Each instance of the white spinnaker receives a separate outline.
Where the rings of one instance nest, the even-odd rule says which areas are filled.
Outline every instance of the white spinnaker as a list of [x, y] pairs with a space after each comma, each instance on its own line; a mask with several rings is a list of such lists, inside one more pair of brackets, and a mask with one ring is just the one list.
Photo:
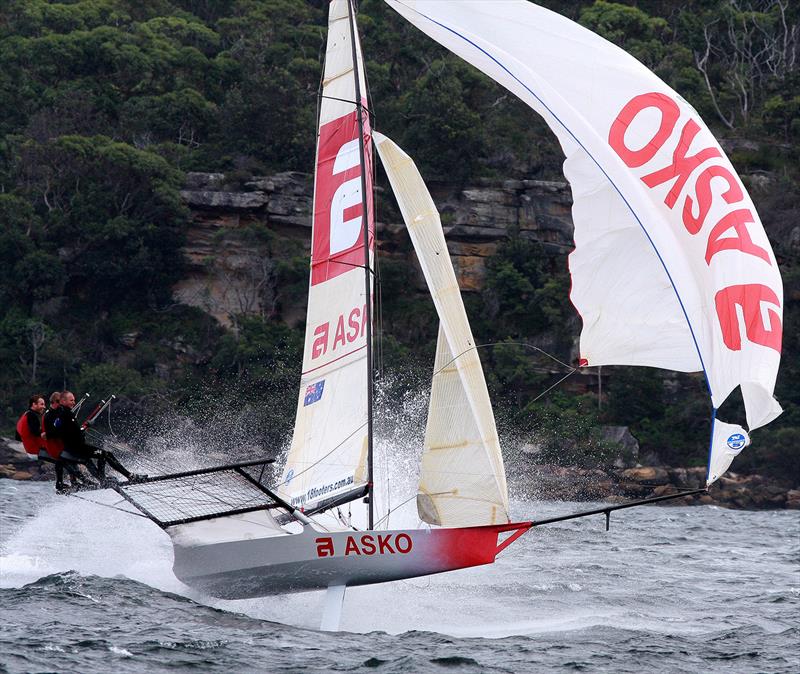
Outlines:
[[561, 16], [523, 0], [385, 0], [422, 31], [497, 81], [541, 114], [557, 136], [566, 156], [564, 170], [573, 190], [576, 249], [569, 257], [573, 284], [571, 299], [582, 316], [581, 355], [585, 365], [646, 365], [684, 371], [705, 370], [714, 408], [718, 408], [736, 386], [740, 385], [750, 429], [764, 425], [782, 412], [773, 395], [781, 348], [783, 290], [776, 260], [752, 202], [721, 147], [691, 106], [636, 59], [599, 36]]
[[374, 133], [376, 146], [404, 219], [440, 319], [440, 325], [417, 503], [420, 516], [426, 522], [446, 526], [466, 526], [509, 522], [508, 497], [504, 466], [491, 405], [482, 369], [444, 237], [437, 209], [412, 159], [393, 142], [381, 134]]
[[[350, 20], [348, 0], [335, 0], [330, 4], [328, 41], [325, 62], [315, 174], [310, 285], [302, 373], [293, 438], [278, 491], [293, 504], [310, 509], [321, 502], [357, 489], [367, 483], [367, 385], [366, 320], [361, 163], [351, 31], [357, 36], [354, 18]], [[371, 135], [364, 112], [364, 140], [371, 266], [374, 243], [372, 185]], [[360, 46], [356, 40], [360, 92], [364, 105], [367, 92]]]

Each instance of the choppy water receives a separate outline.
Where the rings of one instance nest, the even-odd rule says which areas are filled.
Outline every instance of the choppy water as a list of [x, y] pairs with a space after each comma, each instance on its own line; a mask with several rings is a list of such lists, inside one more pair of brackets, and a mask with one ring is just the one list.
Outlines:
[[[205, 598], [178, 582], [171, 573], [171, 546], [166, 535], [146, 520], [52, 494], [52, 485], [0, 481], [2, 532], [0, 555], [0, 669], [11, 672], [278, 671], [478, 672], [567, 671], [641, 672], [800, 672], [800, 512], [738, 512], [709, 507], [685, 508], [646, 507], [615, 514], [610, 532], [605, 533], [601, 516], [532, 531], [504, 552], [495, 565], [411, 581], [348, 590], [340, 634], [317, 633], [322, 593], [229, 602]], [[519, 518], [569, 512], [588, 505], [515, 502], [514, 511]]]

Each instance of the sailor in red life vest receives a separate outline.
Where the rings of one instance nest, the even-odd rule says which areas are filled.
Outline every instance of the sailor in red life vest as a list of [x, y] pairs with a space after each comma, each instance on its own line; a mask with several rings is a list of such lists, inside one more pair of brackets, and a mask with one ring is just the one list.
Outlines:
[[45, 439], [45, 445], [48, 455], [54, 460], [58, 460], [63, 449], [63, 443], [60, 438], [57, 438], [54, 430], [53, 423], [55, 419], [59, 405], [61, 392], [53, 392], [50, 397], [50, 406], [44, 413], [42, 421], [43, 435]]
[[[64, 467], [63, 463], [58, 460], [58, 456], [52, 456], [47, 446], [44, 429], [44, 419], [40, 416], [45, 406], [44, 398], [39, 395], [33, 395], [29, 400], [29, 408], [18, 420], [16, 430], [16, 437], [23, 442], [24, 447], [29, 457], [38, 459], [41, 473], [42, 461], [55, 463], [56, 483], [56, 491], [60, 493], [64, 491], [63, 477]], [[74, 474], [77, 470], [69, 470], [73, 487], [78, 480]]]
[[40, 449], [44, 448], [44, 442], [41, 436], [42, 432], [42, 423], [41, 416], [45, 407], [45, 403], [44, 398], [40, 395], [32, 395], [29, 400], [29, 408], [22, 414], [17, 423], [16, 428], [16, 438], [22, 442], [27, 454], [38, 459]]

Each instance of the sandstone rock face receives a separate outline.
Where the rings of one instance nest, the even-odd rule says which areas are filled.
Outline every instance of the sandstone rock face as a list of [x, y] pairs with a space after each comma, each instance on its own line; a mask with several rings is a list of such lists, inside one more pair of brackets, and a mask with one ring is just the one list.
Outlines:
[[[271, 300], [262, 296], [263, 282], [269, 272], [260, 251], [244, 246], [234, 233], [253, 223], [261, 223], [279, 235], [296, 238], [309, 250], [312, 201], [312, 176], [296, 172], [254, 177], [242, 186], [227, 185], [223, 173], [187, 173], [185, 188], [180, 194], [193, 214], [184, 252], [191, 264], [190, 273], [173, 288], [176, 300], [205, 310], [226, 326], [231, 326], [231, 316], [242, 313], [269, 313]], [[555, 252], [564, 252], [571, 248], [573, 230], [570, 213], [571, 197], [567, 183], [529, 180], [483, 181], [473, 188], [455, 192], [449, 186], [431, 185], [431, 191], [442, 215], [443, 226], [456, 273], [463, 292], [479, 291], [485, 283], [486, 263], [512, 228], [526, 238], [538, 241]], [[414, 254], [403, 222], [376, 223], [380, 254], [414, 263]], [[420, 291], [425, 288], [421, 274], [418, 279]]]
[[185, 203], [192, 207], [237, 210], [247, 210], [260, 208], [266, 204], [268, 200], [267, 196], [261, 192], [236, 192], [201, 190], [181, 190], [180, 194]]
[[647, 467], [639, 467], [622, 470], [622, 478], [635, 482], [646, 482], [654, 484], [667, 484], [669, 479], [668, 473], [664, 468], [651, 466]]
[[188, 190], [220, 190], [224, 187], [225, 178], [224, 174], [219, 173], [188, 172], [185, 177], [185, 188]]
[[297, 238], [308, 250], [311, 219], [311, 177], [306, 174], [287, 172], [252, 180], [244, 184], [247, 191], [226, 186], [223, 174], [189, 173], [185, 189], [180, 192], [192, 214], [184, 254], [189, 263], [189, 271], [173, 289], [173, 296], [177, 301], [200, 308], [213, 316], [223, 325], [231, 328], [234, 316], [241, 314], [272, 315], [275, 298], [270, 286], [277, 261], [268, 257], [264, 251], [243, 235], [250, 225], [261, 224], [280, 235]]
[[40, 480], [53, 479], [53, 472], [51, 464], [44, 464], [40, 467], [37, 461], [29, 459], [21, 443], [9, 438], [0, 437], [0, 478], [7, 478], [17, 480]]
[[[682, 468], [665, 468], [661, 466], [641, 466], [631, 469], [587, 469], [535, 463], [535, 454], [531, 454], [530, 463], [516, 465], [516, 478], [523, 478], [526, 488], [521, 494], [532, 499], [576, 500], [598, 500], [615, 503], [666, 495], [705, 487], [706, 469], [702, 467]], [[664, 505], [715, 505], [738, 509], [774, 509], [785, 508], [800, 509], [800, 490], [777, 484], [759, 475], [743, 475], [729, 473], [711, 487], [709, 491], [669, 501]]]

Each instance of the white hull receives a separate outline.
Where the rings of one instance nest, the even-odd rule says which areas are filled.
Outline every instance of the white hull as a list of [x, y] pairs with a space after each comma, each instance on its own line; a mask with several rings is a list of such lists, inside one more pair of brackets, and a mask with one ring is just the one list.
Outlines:
[[[174, 573], [181, 581], [210, 595], [226, 599], [241, 599], [268, 595], [324, 589], [330, 586], [352, 586], [378, 583], [432, 574], [494, 562], [497, 553], [529, 528], [529, 523], [454, 529], [320, 532], [307, 525], [301, 533], [203, 544], [197, 543], [187, 545], [174, 540]], [[498, 535], [505, 531], [514, 531], [504, 542], [498, 542]]]

